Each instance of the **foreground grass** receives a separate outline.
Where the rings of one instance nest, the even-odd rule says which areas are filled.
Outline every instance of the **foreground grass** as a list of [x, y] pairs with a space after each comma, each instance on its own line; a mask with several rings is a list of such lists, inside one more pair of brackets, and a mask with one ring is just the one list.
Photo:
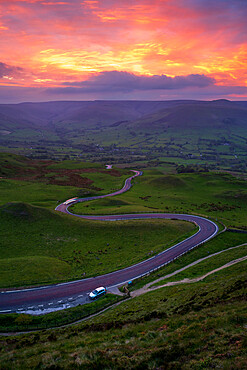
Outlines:
[[247, 263], [241, 263], [241, 268], [234, 266], [209, 277], [204, 281], [197, 284], [172, 287], [157, 290], [125, 302], [113, 309], [84, 323], [72, 327], [9, 338], [1, 338], [1, 368], [5, 369], [38, 368], [82, 368], [107, 369], [111, 368], [140, 369], [146, 368], [175, 369], [198, 369], [209, 368], [244, 369], [246, 362], [246, 301], [246, 272]]
[[179, 239], [183, 239], [197, 231], [195, 225], [184, 221], [160, 220], [142, 220], [128, 221], [106, 222], [83, 220], [23, 203], [11, 203], [0, 208], [0, 221], [1, 225], [0, 238], [0, 286], [5, 287], [57, 282], [98, 275], [126, 267], [141, 261], [175, 244]]
[[124, 299], [122, 296], [118, 296], [108, 293], [106, 296], [102, 297], [97, 300], [87, 304], [81, 305], [71, 308], [46, 314], [47, 315], [34, 316], [26, 314], [0, 314], [0, 332], [14, 332], [29, 331], [50, 328], [69, 324], [82, 319], [96, 313], [121, 301]]

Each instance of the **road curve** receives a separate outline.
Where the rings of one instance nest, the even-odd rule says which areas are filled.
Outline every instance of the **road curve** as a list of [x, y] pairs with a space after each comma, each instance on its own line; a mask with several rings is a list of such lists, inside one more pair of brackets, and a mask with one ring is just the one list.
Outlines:
[[103, 275], [71, 282], [20, 290], [4, 291], [0, 293], [0, 313], [7, 312], [19, 312], [20, 309], [25, 310], [30, 307], [45, 307], [52, 304], [53, 301], [64, 303], [69, 296], [76, 301], [77, 297], [86, 296], [88, 292], [101, 285], [108, 287], [116, 286], [137, 278], [165, 265], [181, 255], [212, 238], [218, 232], [218, 228], [216, 224], [210, 220], [199, 216], [183, 214], [161, 213], [130, 214], [97, 216], [81, 215], [72, 214], [68, 209], [71, 205], [79, 202], [103, 198], [120, 194], [130, 189], [131, 185], [131, 180], [136, 177], [142, 175], [142, 171], [133, 171], [134, 175], [127, 179], [122, 189], [110, 194], [82, 199], [78, 198], [74, 198], [63, 203], [56, 207], [56, 210], [65, 213], [78, 217], [91, 220], [104, 221], [130, 220], [137, 219], [174, 219], [183, 220], [195, 223], [199, 227], [199, 231], [192, 236], [155, 256], [144, 261], [126, 268]]

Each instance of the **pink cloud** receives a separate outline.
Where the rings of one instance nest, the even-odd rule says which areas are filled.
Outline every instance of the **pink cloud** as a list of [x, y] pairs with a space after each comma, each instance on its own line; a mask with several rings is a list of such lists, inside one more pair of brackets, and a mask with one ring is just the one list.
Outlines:
[[151, 0], [127, 0], [123, 2], [110, 0], [73, 0], [69, 1], [39, 0], [5, 0], [0, 3], [1, 62], [7, 65], [16, 65], [28, 71], [19, 85], [34, 86], [38, 83], [45, 87], [49, 84], [58, 87], [65, 81], [73, 81], [90, 80], [90, 76], [96, 72], [101, 73], [107, 70], [126, 71], [134, 74], [150, 76], [165, 74], [169, 79], [175, 76], [204, 75], [214, 78], [219, 85], [245, 86], [247, 79], [246, 65], [247, 61], [247, 2], [240, 0]]

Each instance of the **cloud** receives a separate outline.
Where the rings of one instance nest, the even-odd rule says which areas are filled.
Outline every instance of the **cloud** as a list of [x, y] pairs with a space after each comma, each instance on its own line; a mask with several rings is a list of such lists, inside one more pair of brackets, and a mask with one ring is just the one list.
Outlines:
[[24, 70], [20, 67], [13, 66], [0, 62], [0, 78], [7, 77], [13, 77], [18, 75], [22, 73], [23, 71]]
[[50, 88], [49, 91], [56, 93], [71, 92], [69, 93], [94, 92], [110, 92], [114, 91], [119, 92], [128, 92], [138, 90], [164, 90], [183, 89], [189, 87], [193, 87], [202, 88], [214, 84], [215, 80], [212, 78], [205, 75], [193, 74], [186, 76], [181, 76], [169, 77], [165, 75], [157, 75], [151, 76], [137, 75], [128, 72], [110, 71], [106, 71], [98, 74], [85, 81], [72, 83], [66, 82], [63, 85], [67, 87]]
[[152, 101], [159, 100], [180, 100], [184, 99], [203, 100], [210, 100], [222, 98], [233, 100], [247, 100], [247, 87], [243, 86], [223, 86], [211, 85], [203, 88], [191, 87], [185, 89], [155, 90], [136, 90], [128, 92], [109, 91], [107, 92], [88, 92], [78, 89], [75, 94], [74, 88], [68, 87], [64, 89], [55, 95], [53, 90], [35, 87], [28, 88], [13, 86], [0, 86], [0, 103], [17, 103], [25, 101], [34, 102], [61, 100], [85, 101], [94, 100], [148, 100]]
[[[185, 90], [191, 86], [201, 87], [211, 83], [207, 76], [214, 77], [218, 85], [239, 86], [246, 86], [247, 76], [246, 62], [247, 58], [247, 0], [241, 0], [128, 0], [122, 1], [104, 0], [0, 0], [1, 60], [7, 64], [0, 67], [1, 74], [6, 76], [6, 67], [9, 77], [12, 67], [12, 75], [18, 71], [11, 66], [12, 62], [25, 69], [19, 76], [19, 81], [15, 78], [16, 85], [29, 87], [39, 85], [45, 88], [51, 86], [58, 89], [58, 94], [63, 94], [66, 88], [72, 93], [88, 92], [129, 91], [142, 93], [148, 88], [152, 91], [160, 89], [168, 92], [177, 88]], [[62, 86], [61, 81], [81, 81], [85, 81]], [[119, 76], [106, 74], [106, 71], [119, 71]], [[176, 77], [170, 79], [167, 75]], [[165, 70], [166, 75], [162, 76]], [[153, 78], [145, 77], [149, 75]]]

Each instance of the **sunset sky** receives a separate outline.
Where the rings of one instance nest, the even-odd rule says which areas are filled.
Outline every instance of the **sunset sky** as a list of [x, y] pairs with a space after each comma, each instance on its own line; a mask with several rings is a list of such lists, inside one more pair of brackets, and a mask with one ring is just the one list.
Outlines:
[[47, 0], [0, 0], [0, 103], [31, 101], [115, 99], [169, 100], [174, 99], [198, 99], [207, 100], [225, 98], [232, 100], [247, 100], [247, 0], [79, 0], [63, 1]]

